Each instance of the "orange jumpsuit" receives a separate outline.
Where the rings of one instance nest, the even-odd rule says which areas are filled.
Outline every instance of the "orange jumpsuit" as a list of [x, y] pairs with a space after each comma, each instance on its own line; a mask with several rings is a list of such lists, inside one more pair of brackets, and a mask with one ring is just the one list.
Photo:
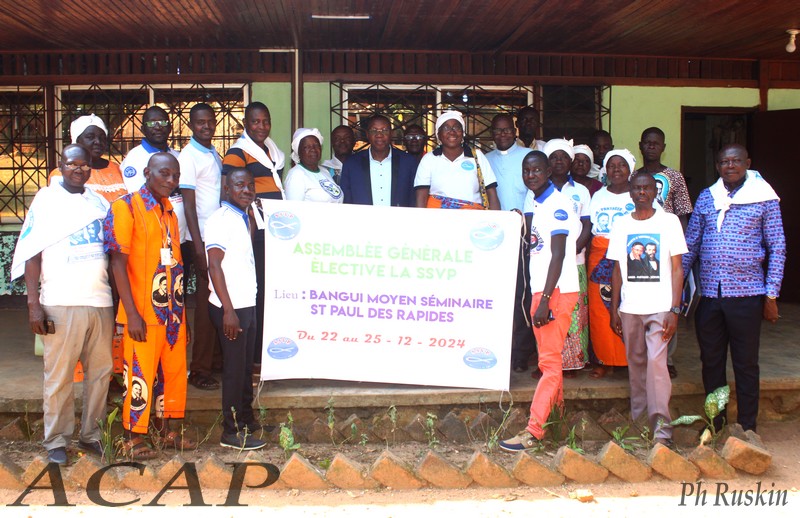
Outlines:
[[[123, 334], [125, 392], [122, 417], [124, 429], [139, 433], [147, 433], [151, 408], [155, 406], [156, 417], [179, 418], [184, 417], [187, 382], [186, 357], [186, 329], [184, 316], [183, 267], [181, 254], [178, 222], [168, 199], [160, 200], [165, 210], [144, 185], [139, 191], [126, 195], [113, 203], [104, 224], [105, 248], [107, 252], [118, 252], [128, 255], [127, 272], [135, 305], [147, 327], [146, 342], [137, 342], [130, 338], [126, 328]], [[126, 326], [128, 321], [124, 306], [120, 303], [116, 322]], [[162, 248], [172, 250], [169, 264], [162, 264]]]

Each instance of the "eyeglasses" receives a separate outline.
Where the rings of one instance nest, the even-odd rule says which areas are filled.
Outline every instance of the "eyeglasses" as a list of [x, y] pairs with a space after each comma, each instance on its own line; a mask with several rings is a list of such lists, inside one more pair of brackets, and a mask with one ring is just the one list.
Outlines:
[[373, 136], [381, 135], [382, 136], [388, 135], [391, 133], [391, 129], [387, 128], [383, 128], [385, 129], [372, 129], [368, 130], [368, 133]]
[[418, 141], [425, 140], [427, 136], [423, 135], [406, 135], [404, 138], [405, 141]]
[[166, 127], [170, 125], [170, 122], [167, 120], [156, 120], [154, 121], [148, 121], [143, 123], [144, 126], [148, 128], [162, 127], [162, 128]]
[[731, 159], [719, 160], [718, 165], [722, 167], [730, 165], [738, 167], [744, 163], [744, 160], [737, 158], [735, 159]]
[[64, 168], [71, 170], [77, 170], [79, 169], [85, 172], [91, 171], [91, 165], [87, 164], [82, 165], [65, 163], [64, 165], [63, 163]]
[[495, 128], [497, 129], [492, 129], [492, 133], [495, 135], [506, 135], [511, 134], [514, 132], [514, 128]]
[[441, 126], [439, 130], [445, 133], [451, 132], [462, 133], [463, 133], [463, 130], [461, 126], [457, 124], [458, 125], [446, 126]]

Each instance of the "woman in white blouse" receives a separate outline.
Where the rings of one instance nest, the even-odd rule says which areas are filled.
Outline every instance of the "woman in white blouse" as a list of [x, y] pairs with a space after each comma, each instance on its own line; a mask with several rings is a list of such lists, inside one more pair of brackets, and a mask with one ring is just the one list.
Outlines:
[[314, 128], [300, 128], [294, 133], [291, 145], [292, 151], [292, 158], [296, 165], [289, 170], [284, 180], [286, 200], [338, 203], [343, 203], [343, 193], [339, 186], [334, 182], [332, 173], [326, 168], [319, 165], [323, 138], [318, 129]]

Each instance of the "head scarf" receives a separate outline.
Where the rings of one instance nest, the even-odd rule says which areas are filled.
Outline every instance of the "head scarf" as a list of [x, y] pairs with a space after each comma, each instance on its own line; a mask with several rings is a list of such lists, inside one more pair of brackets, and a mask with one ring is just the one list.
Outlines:
[[302, 139], [308, 136], [313, 136], [317, 138], [321, 146], [323, 142], [323, 138], [319, 130], [315, 128], [298, 128], [293, 135], [291, 146], [292, 151], [291, 156], [292, 160], [297, 164], [300, 164], [299, 151], [299, 146]]
[[465, 124], [462, 113], [458, 111], [444, 111], [437, 119], [435, 125], [435, 131], [438, 141], [438, 133], [441, 126], [446, 122], [450, 120], [454, 120], [458, 121], [461, 125], [463, 130], [465, 128]]
[[77, 143], [77, 140], [89, 126], [96, 126], [99, 128], [108, 136], [108, 131], [106, 126], [102, 119], [93, 114], [79, 117], [72, 122], [70, 126], [70, 135], [73, 144]]
[[612, 156], [619, 156], [623, 158], [627, 163], [629, 167], [630, 171], [630, 175], [633, 175], [635, 171], [635, 165], [636, 161], [634, 156], [629, 150], [625, 149], [613, 149], [608, 152], [605, 157], [603, 163], [603, 169], [605, 170], [608, 162]]
[[545, 144], [543, 152], [549, 157], [557, 150], [561, 150], [565, 152], [569, 156], [571, 160], [574, 160], [573, 140], [559, 139], [551, 139]]
[[590, 163], [594, 163], [594, 158], [593, 153], [590, 147], [586, 145], [577, 145], [573, 147], [573, 149], [575, 155], [579, 154], [583, 154], [589, 157]]

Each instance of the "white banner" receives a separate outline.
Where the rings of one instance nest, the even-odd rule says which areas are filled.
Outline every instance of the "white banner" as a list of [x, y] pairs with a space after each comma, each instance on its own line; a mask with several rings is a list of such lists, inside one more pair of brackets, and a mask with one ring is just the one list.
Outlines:
[[521, 217], [513, 212], [380, 207], [263, 200], [266, 228], [266, 281], [262, 380], [313, 378], [509, 390], [510, 348]]

